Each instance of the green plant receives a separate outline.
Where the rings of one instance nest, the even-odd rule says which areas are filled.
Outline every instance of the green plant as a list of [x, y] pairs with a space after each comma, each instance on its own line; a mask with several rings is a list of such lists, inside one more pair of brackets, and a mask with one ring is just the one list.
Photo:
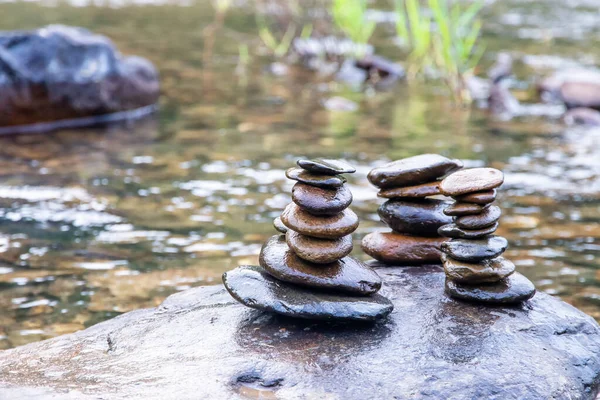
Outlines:
[[[367, 6], [367, 0], [333, 0], [331, 6], [331, 12], [334, 22], [338, 29], [351, 39], [355, 43], [361, 45], [367, 44], [372, 36], [376, 26], [376, 22], [367, 20], [366, 16]], [[362, 56], [360, 54], [356, 56]], [[365, 48], [360, 46], [360, 48]]]
[[417, 74], [430, 65], [432, 60], [431, 55], [431, 32], [432, 24], [431, 17], [421, 10], [418, 0], [396, 0], [396, 7], [397, 21], [396, 25], [398, 36], [411, 49], [407, 71], [410, 78], [414, 78]]
[[[288, 53], [296, 33], [296, 26], [290, 24], [280, 40], [278, 40], [262, 15], [257, 14], [256, 19], [259, 32], [259, 36], [265, 45], [275, 57], [283, 57]], [[312, 24], [307, 24], [302, 27], [300, 34], [300, 37], [309, 37], [312, 32]]]

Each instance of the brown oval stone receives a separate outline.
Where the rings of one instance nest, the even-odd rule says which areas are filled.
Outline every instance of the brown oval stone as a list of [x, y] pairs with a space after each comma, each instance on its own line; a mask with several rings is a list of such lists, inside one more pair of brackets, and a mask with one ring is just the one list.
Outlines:
[[474, 229], [472, 230], [482, 229], [490, 226], [496, 223], [500, 219], [502, 212], [500, 208], [496, 206], [492, 205], [481, 212], [480, 214], [463, 216], [456, 218], [455, 222], [458, 227], [465, 229]]
[[371, 170], [368, 175], [368, 180], [374, 185], [383, 189], [415, 185], [433, 181], [456, 169], [462, 168], [463, 164], [460, 160], [452, 160], [437, 154], [423, 154], [417, 156], [405, 158], [400, 160], [389, 163]]
[[374, 232], [365, 236], [362, 241], [362, 248], [365, 253], [379, 261], [389, 264], [416, 264], [439, 263], [441, 254], [440, 246], [449, 239], [437, 237], [424, 237], [410, 236], [392, 232]]
[[512, 274], [515, 270], [515, 265], [509, 260], [502, 257], [486, 260], [476, 264], [463, 262], [455, 260], [442, 253], [441, 261], [442, 260], [447, 277], [459, 283], [487, 283], [496, 282]]
[[456, 202], [448, 207], [443, 211], [445, 215], [452, 216], [461, 216], [479, 214], [485, 210], [490, 205], [481, 205], [473, 203], [468, 203]]
[[259, 258], [260, 265], [272, 276], [282, 281], [310, 287], [348, 292], [358, 294], [367, 295], [377, 292], [381, 286], [381, 279], [373, 270], [358, 260], [351, 257], [345, 257], [330, 264], [315, 264], [306, 261], [297, 256], [288, 246], [283, 235], [277, 235], [270, 238], [262, 248]]
[[471, 230], [463, 229], [459, 227], [455, 224], [450, 224], [442, 226], [438, 230], [438, 235], [450, 238], [479, 239], [492, 234], [496, 231], [499, 225], [498, 223], [494, 223], [494, 224], [490, 226], [483, 229], [475, 230]]
[[433, 199], [414, 199], [410, 200], [400, 199], [393, 199], [385, 202], [378, 208], [378, 213], [382, 221], [388, 225], [394, 232], [424, 236], [438, 235], [437, 230], [442, 226], [452, 222], [452, 217], [445, 215], [444, 210], [449, 203], [441, 200]]
[[338, 260], [350, 254], [353, 248], [353, 243], [351, 235], [344, 236], [338, 239], [322, 239], [305, 236], [289, 229], [286, 235], [286, 241], [288, 245], [298, 257], [310, 262], [320, 264], [327, 264]]
[[353, 173], [357, 170], [349, 164], [345, 162], [340, 160], [326, 159], [302, 159], [297, 161], [297, 165], [303, 169], [312, 172], [319, 174], [334, 175], [346, 173]]
[[292, 189], [292, 200], [303, 209], [314, 215], [329, 215], [339, 213], [348, 207], [352, 201], [352, 193], [345, 185], [338, 188], [321, 188], [297, 182]]
[[396, 188], [381, 190], [378, 192], [378, 196], [384, 198], [421, 198], [429, 196], [437, 195], [441, 193], [439, 187], [440, 181], [436, 181], [413, 186], [400, 187]]
[[443, 180], [440, 185], [440, 189], [443, 194], [449, 196], [456, 196], [469, 193], [490, 190], [499, 187], [504, 182], [504, 177], [502, 172], [493, 168], [473, 168], [458, 171], [450, 175]]
[[497, 193], [496, 188], [491, 190], [478, 192], [457, 196], [455, 198], [458, 202], [473, 203], [483, 205], [491, 203], [495, 201]]
[[282, 233], [286, 233], [288, 231], [287, 227], [283, 224], [280, 218], [281, 217], [278, 217], [274, 219], [273, 224], [276, 230]]
[[286, 208], [281, 215], [281, 219], [285, 226], [301, 234], [318, 238], [331, 239], [336, 239], [350, 234], [356, 230], [359, 224], [358, 216], [350, 209], [346, 209], [340, 213], [330, 216], [315, 216], [303, 210], [294, 203], [290, 203]]
[[342, 176], [335, 175], [335, 176], [330, 175], [316, 174], [310, 172], [300, 168], [291, 168], [286, 171], [286, 177], [289, 179], [294, 180], [305, 183], [309, 185], [327, 188], [337, 188], [342, 186], [347, 180]]

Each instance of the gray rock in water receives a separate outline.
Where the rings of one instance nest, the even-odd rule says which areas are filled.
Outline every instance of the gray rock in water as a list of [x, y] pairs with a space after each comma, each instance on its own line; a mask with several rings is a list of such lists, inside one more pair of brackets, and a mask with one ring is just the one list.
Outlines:
[[336, 321], [374, 321], [385, 317], [392, 311], [393, 306], [389, 300], [377, 293], [370, 296], [352, 296], [340, 294], [332, 294], [308, 289], [278, 281], [267, 273], [262, 268], [255, 266], [243, 266], [227, 272], [223, 276], [223, 281], [227, 289], [234, 298], [246, 306], [291, 317], [315, 320]]
[[[0, 116], [0, 133], [17, 132], [32, 132], [89, 125], [121, 119], [151, 111], [159, 96], [158, 72], [150, 62], [139, 57], [122, 57], [108, 38], [92, 33], [86, 29], [59, 25], [51, 25], [46, 27], [31, 31], [0, 32], [0, 107], [3, 111]], [[137, 109], [137, 113], [123, 113]]]
[[554, 297], [539, 293], [521, 306], [480, 306], [448, 298], [444, 293], [445, 276], [440, 267], [388, 268], [377, 269], [386, 283], [382, 291], [396, 306], [395, 311], [381, 323], [341, 326], [286, 318], [250, 309], [234, 301], [221, 285], [195, 288], [170, 296], [159, 308], [133, 311], [79, 332], [0, 352], [0, 398], [5, 399], [175, 399], [205, 399], [220, 400], [242, 398], [249, 393], [267, 398], [296, 399], [332, 398], [347, 399], [451, 399], [456, 400], [503, 399], [594, 399], [600, 384], [600, 328], [592, 318]]

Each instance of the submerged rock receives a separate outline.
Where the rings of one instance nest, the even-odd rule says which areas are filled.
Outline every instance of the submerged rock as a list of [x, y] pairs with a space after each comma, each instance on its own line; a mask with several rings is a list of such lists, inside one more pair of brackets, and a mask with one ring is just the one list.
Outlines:
[[444, 276], [441, 267], [377, 268], [386, 283], [381, 293], [390, 297], [396, 309], [386, 320], [373, 324], [340, 325], [290, 319], [250, 309], [234, 301], [221, 285], [194, 288], [171, 296], [158, 308], [133, 311], [76, 333], [0, 352], [0, 399], [54, 399], [235, 399], [249, 396], [288, 399], [336, 398], [341, 399], [446, 399], [461, 400], [484, 399], [595, 399], [600, 383], [600, 327], [592, 318], [554, 297], [539, 292], [523, 305], [486, 307], [449, 298], [444, 293]]
[[32, 31], [0, 32], [0, 127], [0, 132], [34, 132], [69, 127], [77, 127], [126, 118], [152, 112], [159, 95], [159, 83], [157, 71], [149, 61], [139, 57], [122, 57], [109, 39], [81, 28], [58, 25], [52, 25]]

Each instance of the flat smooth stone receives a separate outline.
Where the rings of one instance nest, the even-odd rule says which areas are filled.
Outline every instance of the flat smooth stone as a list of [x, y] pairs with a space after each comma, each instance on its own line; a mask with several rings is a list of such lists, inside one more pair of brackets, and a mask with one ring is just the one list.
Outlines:
[[401, 187], [389, 189], [383, 189], [378, 192], [378, 196], [384, 198], [421, 198], [441, 194], [439, 187], [440, 181], [435, 181], [418, 185]]
[[452, 280], [459, 283], [467, 283], [471, 284], [496, 282], [512, 274], [515, 270], [515, 266], [511, 261], [501, 257], [482, 261], [476, 264], [463, 262], [455, 260], [443, 254], [441, 258], [446, 275]]
[[449, 279], [446, 279], [445, 290], [448, 295], [454, 298], [473, 302], [497, 304], [513, 304], [520, 303], [529, 299], [535, 294], [535, 287], [531, 281], [519, 273], [515, 272], [503, 280], [490, 284], [482, 284], [474, 285], [458, 283]]
[[382, 189], [415, 185], [433, 181], [457, 169], [462, 168], [463, 164], [460, 160], [452, 160], [437, 154], [423, 154], [398, 160], [373, 169], [368, 173], [368, 180], [374, 185]]
[[437, 237], [425, 237], [411, 236], [390, 232], [374, 232], [365, 236], [362, 241], [362, 248], [365, 253], [377, 260], [389, 264], [423, 264], [440, 263], [441, 252], [439, 247], [449, 239]]
[[278, 217], [273, 220], [273, 225], [277, 231], [278, 231], [285, 234], [288, 230], [288, 229], [282, 222], [280, 217]]
[[259, 263], [269, 274], [282, 281], [309, 287], [330, 290], [342, 291], [355, 294], [368, 295], [377, 292], [381, 287], [381, 279], [375, 272], [360, 261], [351, 257], [345, 257], [337, 261], [326, 264], [317, 264], [305, 261], [297, 256], [288, 246], [283, 235], [276, 235], [269, 239], [262, 248], [259, 258]]
[[480, 214], [474, 215], [461, 216], [455, 219], [455, 224], [459, 227], [465, 229], [473, 229], [471, 230], [483, 229], [497, 223], [501, 216], [502, 212], [498, 206], [493, 205], [483, 210]]
[[348, 173], [353, 173], [357, 170], [352, 166], [344, 161], [331, 159], [302, 159], [297, 161], [297, 165], [301, 168], [305, 170], [319, 174], [335, 175], [339, 174]]
[[281, 220], [286, 227], [302, 234], [318, 238], [331, 239], [336, 239], [350, 234], [356, 230], [359, 224], [358, 216], [350, 209], [346, 209], [340, 213], [330, 216], [315, 216], [303, 210], [294, 203], [290, 203], [285, 209], [281, 215]]
[[445, 215], [444, 210], [451, 204], [442, 200], [432, 199], [414, 199], [410, 200], [400, 199], [393, 199], [385, 202], [378, 208], [378, 213], [382, 221], [388, 225], [394, 232], [426, 236], [438, 236], [437, 232], [440, 227], [447, 224], [452, 223], [452, 217]]
[[498, 223], [494, 223], [494, 224], [488, 227], [482, 229], [476, 230], [471, 230], [463, 229], [459, 227], [455, 224], [450, 224], [442, 226], [438, 230], [438, 234], [445, 237], [452, 238], [476, 239], [485, 237], [494, 233], [497, 229], [499, 225]]
[[441, 249], [442, 251], [452, 258], [456, 260], [476, 263], [484, 260], [498, 257], [506, 250], [508, 243], [504, 237], [498, 236], [491, 236], [484, 238], [475, 240], [461, 239], [452, 239], [442, 244]]
[[226, 288], [235, 299], [248, 307], [296, 318], [332, 321], [374, 321], [385, 317], [390, 314], [393, 309], [393, 304], [386, 298], [378, 294], [367, 296], [346, 296], [339, 294], [332, 294], [314, 291], [298, 286], [285, 283], [277, 280], [261, 268], [256, 266], [242, 266], [223, 274], [223, 281]]
[[458, 171], [446, 177], [440, 184], [440, 189], [443, 194], [449, 196], [456, 196], [469, 193], [490, 190], [499, 187], [504, 182], [504, 176], [502, 172], [493, 168], [473, 168]]
[[455, 199], [460, 202], [480, 204], [483, 205], [491, 203], [496, 199], [497, 192], [496, 188], [491, 190], [471, 193], [463, 195], [457, 196], [456, 195]]
[[472, 203], [468, 203], [456, 202], [451, 205], [444, 210], [444, 213], [449, 216], [461, 216], [479, 214], [485, 210], [490, 205], [481, 205]]
[[344, 236], [338, 239], [322, 239], [306, 236], [291, 230], [286, 233], [286, 241], [288, 245], [298, 257], [310, 262], [320, 264], [327, 264], [338, 260], [350, 254], [353, 248], [353, 241], [351, 235]]
[[315, 174], [300, 168], [291, 168], [286, 171], [286, 177], [289, 179], [294, 180], [305, 183], [309, 185], [327, 188], [337, 188], [342, 186], [347, 180], [342, 176], [335, 175], [331, 175]]
[[303, 209], [314, 215], [327, 215], [339, 213], [348, 207], [351, 203], [353, 198], [350, 190], [345, 185], [338, 188], [321, 188], [298, 182], [292, 187], [292, 200]]

